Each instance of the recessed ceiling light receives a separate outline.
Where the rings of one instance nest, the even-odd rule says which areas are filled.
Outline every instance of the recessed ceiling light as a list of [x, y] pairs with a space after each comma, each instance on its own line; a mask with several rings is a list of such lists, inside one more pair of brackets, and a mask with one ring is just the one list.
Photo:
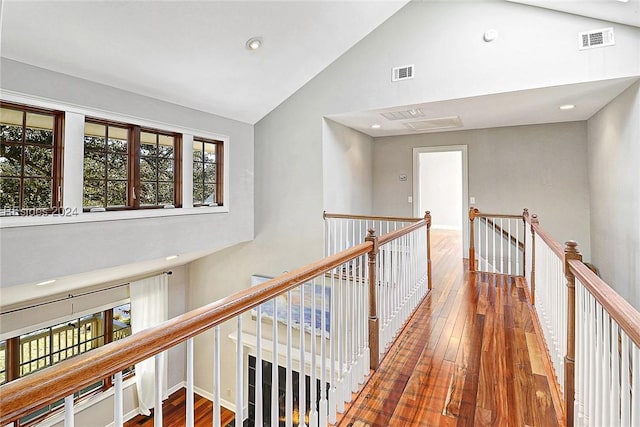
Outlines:
[[165, 258], [167, 261], [172, 260], [178, 258], [178, 255], [170, 255], [172, 256], [168, 256]]
[[54, 278], [53, 280], [49, 280], [40, 282], [35, 285], [37, 286], [42, 286], [54, 283], [56, 281]]
[[371, 128], [374, 129], [380, 129], [381, 127], [381, 125], [379, 124], [375, 124], [371, 125]]
[[263, 41], [261, 37], [251, 37], [246, 43], [247, 50], [248, 49], [254, 51], [259, 49], [262, 45]]
[[575, 108], [575, 105], [571, 104], [568, 104], [558, 107], [562, 110], [570, 110]]

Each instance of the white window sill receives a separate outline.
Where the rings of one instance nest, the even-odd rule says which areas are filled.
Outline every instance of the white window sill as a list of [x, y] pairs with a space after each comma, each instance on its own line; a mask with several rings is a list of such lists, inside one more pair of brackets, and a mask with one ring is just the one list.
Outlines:
[[10, 216], [0, 217], [0, 229], [22, 227], [67, 224], [91, 222], [117, 221], [122, 220], [165, 217], [212, 214], [229, 212], [228, 206], [206, 206], [202, 207], [183, 208], [165, 209], [151, 209], [118, 211], [96, 212], [80, 212], [76, 215], [71, 215], [67, 216], [59, 215], [21, 216]]

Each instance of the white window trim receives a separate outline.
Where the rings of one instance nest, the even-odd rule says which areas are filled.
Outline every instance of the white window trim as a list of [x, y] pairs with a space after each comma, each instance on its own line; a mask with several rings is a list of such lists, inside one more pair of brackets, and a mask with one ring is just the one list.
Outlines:
[[[26, 216], [16, 217], [6, 216], [0, 217], [0, 229], [9, 228], [49, 225], [126, 220], [131, 219], [149, 218], [226, 213], [230, 212], [229, 167], [230, 137], [204, 130], [184, 127], [138, 117], [125, 115], [109, 111], [93, 109], [77, 105], [24, 94], [2, 89], [0, 93], [0, 99], [3, 101], [22, 104], [86, 116], [147, 127], [169, 132], [182, 133], [183, 141], [192, 141], [194, 136], [222, 141], [223, 145], [223, 186], [224, 206], [193, 207], [192, 195], [183, 198], [183, 207], [174, 209], [145, 209], [118, 211], [96, 212], [83, 212], [82, 206], [71, 206], [67, 204], [68, 199], [82, 204], [82, 194], [63, 194], [64, 211], [78, 214], [67, 216], [56, 215]], [[183, 156], [183, 196], [193, 189], [192, 176], [192, 162], [186, 162], [188, 156]], [[65, 161], [63, 173], [63, 181], [67, 176], [72, 177], [74, 172], [65, 169], [71, 165]], [[191, 145], [183, 144], [183, 155]], [[65, 159], [67, 159], [66, 149], [71, 149], [69, 144], [65, 149]], [[65, 192], [70, 190], [65, 184]]]

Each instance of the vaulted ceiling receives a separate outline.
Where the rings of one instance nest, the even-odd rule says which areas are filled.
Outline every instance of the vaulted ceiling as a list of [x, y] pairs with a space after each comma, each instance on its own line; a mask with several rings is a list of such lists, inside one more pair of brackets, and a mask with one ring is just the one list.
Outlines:
[[[46, 1], [5, 0], [0, 3], [1, 55], [11, 59], [248, 123], [255, 123], [406, 4], [408, 0], [368, 1], [338, 1], [318, 0], [288, 1], [70, 1], [66, 0]], [[517, 2], [633, 25], [640, 26], [640, 0], [551, 1], [547, 0], [516, 1]], [[263, 45], [257, 52], [246, 49], [246, 42], [255, 35], [262, 38]]]

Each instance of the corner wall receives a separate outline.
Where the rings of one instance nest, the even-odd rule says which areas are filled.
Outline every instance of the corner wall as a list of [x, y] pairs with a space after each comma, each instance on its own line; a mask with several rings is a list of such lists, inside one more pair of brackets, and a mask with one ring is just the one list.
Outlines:
[[640, 310], [640, 118], [640, 83], [636, 83], [616, 98], [588, 121], [588, 164], [590, 189], [591, 231], [593, 262], [600, 272], [602, 278], [636, 308]]
[[[586, 122], [522, 126], [380, 138], [374, 140], [374, 180], [373, 205], [375, 213], [383, 215], [412, 216], [412, 204], [407, 203], [407, 197], [413, 194], [413, 147], [468, 145], [469, 183], [469, 197], [476, 197], [475, 207], [486, 212], [520, 214], [525, 207], [532, 213], [538, 214], [543, 227], [561, 242], [571, 239], [578, 241], [586, 260], [590, 258], [589, 245], [589, 195], [587, 177], [587, 160], [586, 147], [587, 141]], [[397, 178], [400, 173], [406, 174], [409, 180], [402, 182]]]

